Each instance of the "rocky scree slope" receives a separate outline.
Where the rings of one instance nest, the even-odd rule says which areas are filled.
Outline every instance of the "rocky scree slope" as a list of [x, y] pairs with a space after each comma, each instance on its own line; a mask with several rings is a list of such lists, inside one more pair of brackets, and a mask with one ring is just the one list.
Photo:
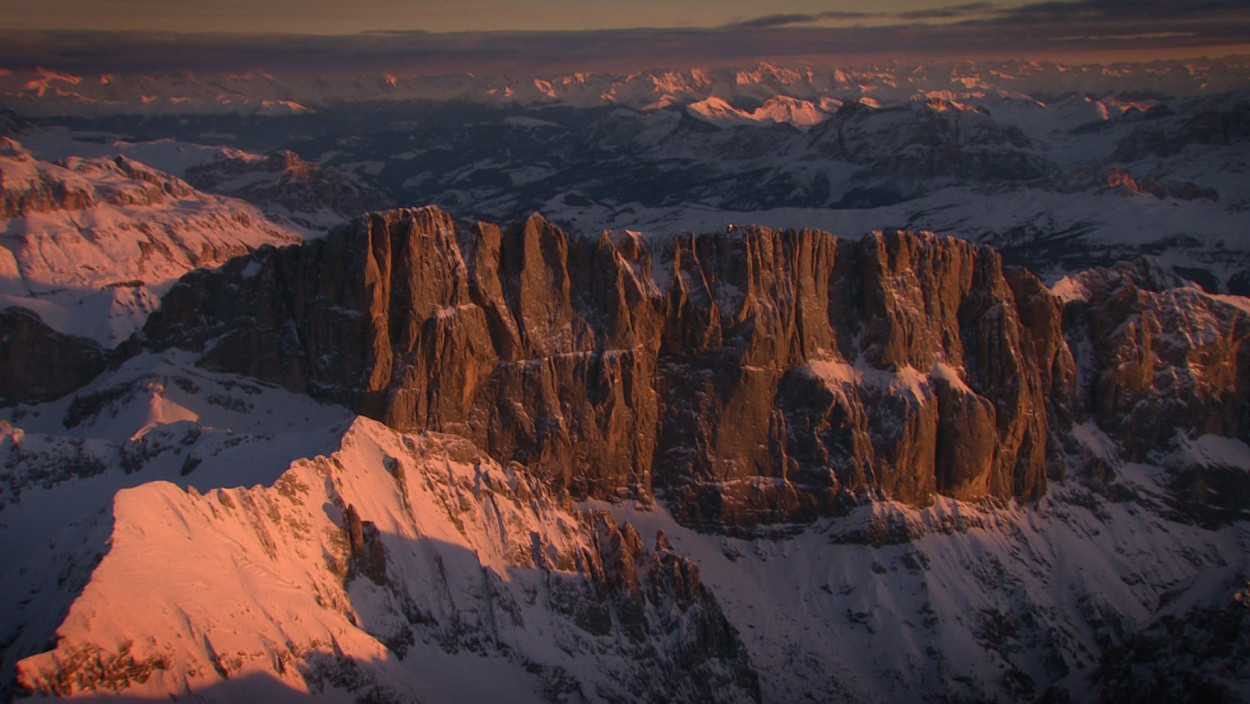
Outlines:
[[[1156, 440], [1161, 447], [1177, 432], [1247, 438], [1247, 313], [1199, 292], [1150, 294], [1112, 270], [1083, 278], [1092, 293], [1066, 316], [1062, 302], [1025, 270], [1004, 270], [992, 249], [923, 233], [883, 232], [850, 242], [822, 232], [760, 229], [650, 241], [629, 233], [572, 239], [537, 215], [507, 231], [483, 222], [463, 233], [442, 210], [426, 208], [370, 214], [320, 240], [282, 249], [264, 248], [213, 271], [195, 271], [175, 285], [144, 329], [145, 345], [195, 350], [206, 368], [245, 374], [350, 407], [397, 429], [446, 432], [467, 438], [500, 463], [516, 461], [576, 498], [647, 498], [660, 491], [681, 522], [728, 530], [806, 521], [876, 497], [927, 506], [937, 493], [961, 499], [1039, 497], [1078, 446], [1066, 434], [1091, 418], [1130, 452], [1146, 452], [1128, 412], [1146, 402], [1173, 409]], [[1165, 334], [1159, 319], [1181, 326]], [[1202, 309], [1179, 308], [1189, 298]]]

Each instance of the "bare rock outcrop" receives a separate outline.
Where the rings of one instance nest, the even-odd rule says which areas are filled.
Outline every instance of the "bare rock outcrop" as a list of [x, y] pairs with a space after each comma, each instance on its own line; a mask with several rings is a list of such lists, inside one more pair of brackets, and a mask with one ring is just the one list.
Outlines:
[[[1250, 315], [1148, 263], [1091, 271], [1072, 283], [1084, 293], [1065, 305], [1031, 273], [1003, 267], [993, 250], [926, 233], [878, 232], [853, 242], [822, 232], [751, 229], [654, 241], [631, 233], [572, 238], [537, 215], [506, 229], [483, 222], [464, 230], [436, 207], [372, 213], [304, 245], [262, 249], [179, 280], [144, 330], [142, 344], [196, 350], [205, 367], [252, 376], [352, 408], [401, 430], [429, 430], [463, 437], [501, 463], [517, 462], [553, 487], [576, 498], [664, 500], [680, 521], [720, 531], [802, 522], [880, 497], [925, 506], [938, 496], [1035, 500], [1081, 450], [1072, 431], [1092, 421], [1133, 461], [1205, 433], [1246, 440], [1250, 432]], [[2, 356], [7, 403], [51, 399], [79, 387], [110, 363], [111, 354], [44, 329], [30, 313], [6, 311]], [[1225, 479], [1186, 466], [1177, 491], [1206, 502]]]
[[606, 634], [616, 630], [631, 647], [646, 647], [648, 634], [668, 633], [672, 658], [661, 662], [651, 674], [653, 682], [647, 687], [676, 700], [703, 698], [707, 692], [723, 692], [726, 700], [744, 695], [747, 700], [761, 701], [759, 679], [735, 627], [726, 618], [711, 591], [702, 584], [697, 563], [673, 550], [660, 530], [653, 550], [648, 548], [630, 523], [618, 524], [607, 512], [592, 512], [586, 519], [594, 531], [596, 552], [584, 556], [585, 571], [601, 593], [580, 603], [580, 614], [588, 619], [592, 633], [596, 627]]
[[359, 574], [369, 578], [375, 583], [380, 585], [386, 583], [386, 557], [383, 544], [379, 538], [379, 531], [374, 523], [362, 520], [358, 512], [353, 505], [348, 505], [343, 513], [349, 551], [349, 579]]
[[1066, 315], [1071, 337], [1091, 353], [1081, 382], [1082, 401], [1099, 427], [1118, 441], [1131, 459], [1139, 460], [1177, 432], [1196, 436], [1212, 434], [1250, 441], [1250, 313], [1231, 302], [1210, 296], [1149, 259], [1091, 270], [1075, 278], [1085, 297], [1069, 303]]

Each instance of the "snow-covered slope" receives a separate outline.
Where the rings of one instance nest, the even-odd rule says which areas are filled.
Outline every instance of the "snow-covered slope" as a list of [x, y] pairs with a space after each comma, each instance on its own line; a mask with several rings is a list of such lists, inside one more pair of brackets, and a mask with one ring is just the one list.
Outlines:
[[37, 160], [58, 163], [73, 157], [85, 159], [113, 158], [121, 156], [183, 180], [189, 168], [211, 162], [238, 157], [249, 158], [248, 153], [234, 147], [205, 145], [189, 141], [166, 138], [150, 140], [128, 141], [116, 135], [77, 131], [57, 126], [38, 126], [27, 124], [20, 129], [16, 129], [11, 137], [20, 142], [21, 147]]
[[[431, 434], [402, 435], [368, 419], [346, 420], [344, 412], [248, 382], [194, 370], [176, 352], [171, 358], [140, 357], [69, 403], [73, 435], [106, 436], [83, 441], [6, 427], [5, 561], [5, 664], [36, 651], [57, 618], [55, 651], [23, 658], [16, 666], [19, 684], [38, 693], [64, 695], [115, 691], [137, 696], [195, 695], [205, 701], [306, 694], [346, 701], [549, 701], [553, 698], [619, 699], [670, 697], [688, 701], [750, 701], [758, 697], [758, 683], [735, 633], [687, 560], [600, 512], [578, 510], [519, 467], [500, 467], [463, 439]], [[91, 470], [40, 472], [74, 451]], [[65, 404], [33, 409], [32, 426], [48, 427]], [[59, 557], [56, 568], [75, 578], [53, 587], [49, 550]], [[33, 520], [49, 500], [61, 504], [61, 511]], [[234, 422], [239, 432], [213, 426]]]
[[279, 150], [268, 155], [256, 154], [231, 146], [211, 146], [178, 139], [127, 140], [120, 135], [78, 132], [61, 127], [28, 127], [20, 131], [22, 146], [37, 160], [59, 162], [73, 157], [92, 158], [122, 156], [187, 181], [193, 187], [206, 193], [242, 199], [258, 207], [274, 222], [313, 234], [322, 233], [345, 220], [365, 212], [393, 206], [391, 198], [357, 174], [305, 160], [289, 150]]
[[378, 189], [367, 184], [353, 174], [333, 168], [324, 168], [318, 163], [305, 161], [293, 152], [285, 150], [262, 156], [235, 151], [224, 153], [221, 158], [198, 164], [189, 168], [186, 175], [188, 181], [202, 190], [241, 198], [262, 208], [268, 216], [279, 222], [289, 222], [313, 232], [324, 232], [348, 219], [369, 211], [386, 209], [393, 205], [391, 199]]
[[691, 115], [710, 123], [722, 126], [743, 126], [754, 125], [787, 124], [800, 128], [808, 128], [825, 120], [830, 114], [809, 101], [796, 99], [783, 95], [771, 96], [759, 107], [752, 111], [741, 110], [714, 95], [690, 104], [685, 108]]
[[[16, 659], [43, 650], [108, 547], [113, 527], [113, 497], [118, 491], [157, 480], [201, 487], [269, 485], [296, 459], [329, 450], [352, 417], [344, 411], [243, 379], [208, 374], [193, 367], [185, 355], [174, 354], [161, 358], [141, 355], [70, 397], [48, 405], [9, 412], [0, 442], [4, 474], [0, 492], [0, 577], [3, 678], [11, 683]], [[182, 555], [195, 560], [194, 550]]]
[[0, 306], [20, 306], [36, 312], [54, 330], [89, 338], [111, 348], [130, 335], [158, 304], [158, 298], [179, 276], [197, 267], [215, 265], [260, 246], [287, 244], [303, 240], [302, 231], [272, 223], [255, 207], [238, 200], [203, 194], [179, 179], [123, 156], [86, 159], [73, 156], [57, 164], [35, 159], [16, 142], [5, 137], [0, 160]]
[[[1250, 532], [1243, 521], [1203, 529], [1168, 509], [1167, 471], [1158, 464], [1114, 464], [1110, 483], [1075, 472], [1037, 504], [967, 503], [941, 498], [928, 510], [878, 502], [781, 537], [740, 538], [701, 534], [679, 525], [662, 505], [570, 503], [517, 466], [500, 467], [460, 437], [403, 433], [255, 382], [198, 370], [177, 353], [141, 356], [63, 402], [27, 408], [3, 433], [5, 492], [0, 517], [6, 674], [37, 693], [121, 695], [206, 701], [270, 700], [389, 701], [750, 701], [1033, 700], [1049, 689], [1085, 701], [1099, 693], [1114, 699], [1125, 682], [1108, 677], [1108, 654], [1141, 646], [1162, 624], [1224, 609], [1234, 619], [1250, 565]], [[1205, 661], [1205, 681], [1243, 694], [1250, 685], [1244, 632]], [[1209, 461], [1250, 471], [1250, 446], [1199, 439]], [[1105, 453], [1108, 440], [1093, 427], [1083, 435], [1086, 453]], [[1164, 660], [1146, 661], [1166, 678], [1178, 676]]]
[[[739, 628], [760, 678], [764, 702], [803, 700], [859, 702], [928, 701], [1033, 701], [1049, 689], [1071, 692], [1074, 701], [1088, 701], [1105, 685], [1098, 677], [1102, 653], [1167, 618], [1184, 618], [1187, 608], [1236, 606], [1234, 597], [1250, 569], [1250, 532], [1244, 524], [1211, 531], [1167, 520], [1146, 507], [1161, 494], [1159, 469], [1148, 465], [1126, 468], [1122, 487], [1139, 494], [1132, 501], [1112, 501], [1075, 481], [1055, 487], [1046, 499], [1034, 506], [981, 505], [944, 499], [925, 511], [889, 503], [860, 508], [845, 517], [823, 522], [788, 540], [744, 540], [698, 534], [675, 525], [662, 510], [619, 512], [618, 519], [633, 522], [642, 533], [664, 529], [675, 549], [694, 558], [731, 621]], [[1250, 684], [1250, 670], [1233, 657], [1220, 660], [1244, 693]], [[1160, 609], [1177, 599], [1185, 605]]]

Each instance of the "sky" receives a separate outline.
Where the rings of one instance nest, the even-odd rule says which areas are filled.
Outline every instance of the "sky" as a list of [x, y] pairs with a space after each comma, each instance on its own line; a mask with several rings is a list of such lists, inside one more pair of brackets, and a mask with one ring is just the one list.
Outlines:
[[399, 65], [412, 74], [507, 68], [574, 70], [741, 63], [753, 59], [1047, 58], [1107, 60], [1250, 54], [1250, 0], [775, 0], [766, 5], [752, 0], [432, 0], [39, 0], [0, 0], [0, 69], [43, 67], [73, 71], [242, 70], [288, 71], [380, 70]]
[[[878, 0], [874, 1], [778, 0], [765, 4], [754, 0], [528, 0], [438, 0], [431, 2], [397, 0], [79, 0], [0, 0], [0, 16], [7, 27], [20, 29], [157, 30], [187, 32], [252, 32], [318, 34], [349, 34], [375, 30], [397, 31], [416, 30], [434, 32], [562, 30], [566, 31], [639, 28], [713, 28], [758, 20], [761, 16], [814, 18], [812, 23], [827, 26], [884, 23], [911, 13], [931, 13], [955, 5], [949, 0]], [[1021, 6], [1022, 0], [1008, 0], [997, 4], [1002, 8]], [[986, 3], [970, 3], [962, 8], [985, 9]]]

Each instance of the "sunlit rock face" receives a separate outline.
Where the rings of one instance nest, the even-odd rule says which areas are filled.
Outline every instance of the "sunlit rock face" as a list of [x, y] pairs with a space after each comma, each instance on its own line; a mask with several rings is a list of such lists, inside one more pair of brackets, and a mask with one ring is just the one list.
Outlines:
[[[149, 344], [197, 349], [208, 368], [243, 373], [349, 406], [400, 430], [432, 430], [465, 436], [499, 462], [518, 462], [575, 497], [612, 499], [660, 494], [688, 524], [727, 527], [809, 520], [874, 496], [927, 506], [935, 497], [1035, 499], [1045, 491], [1048, 458], [1057, 467], [1063, 448], [1052, 436], [1093, 414], [1108, 431], [1132, 421], [1121, 407], [1153, 389], [1115, 355], [1125, 336], [1154, 317], [1120, 330], [1118, 322], [1138, 315], [1100, 293], [1068, 314], [1070, 333], [1098, 340], [1080, 364], [1100, 371], [1082, 381], [1066, 338], [1063, 303], [1024, 270], [1005, 271], [990, 248], [924, 233], [881, 232], [850, 242], [822, 232], [749, 230], [649, 241], [630, 233], [572, 238], [537, 215], [506, 230], [485, 223], [460, 231], [443, 211], [427, 208], [371, 214], [319, 241], [233, 260], [220, 270], [194, 272], [173, 288], [144, 332]], [[1149, 364], [1166, 371], [1198, 356], [1224, 376], [1202, 378], [1212, 392], [1169, 402], [1193, 416], [1197, 432], [1244, 433], [1235, 411], [1245, 399], [1245, 312], [1208, 297], [1211, 344], [1180, 345], [1159, 359], [1134, 346]], [[1101, 291], [1124, 279], [1122, 273], [1090, 274], [1088, 285]], [[1179, 306], [1147, 297], [1139, 302], [1170, 316]]]

